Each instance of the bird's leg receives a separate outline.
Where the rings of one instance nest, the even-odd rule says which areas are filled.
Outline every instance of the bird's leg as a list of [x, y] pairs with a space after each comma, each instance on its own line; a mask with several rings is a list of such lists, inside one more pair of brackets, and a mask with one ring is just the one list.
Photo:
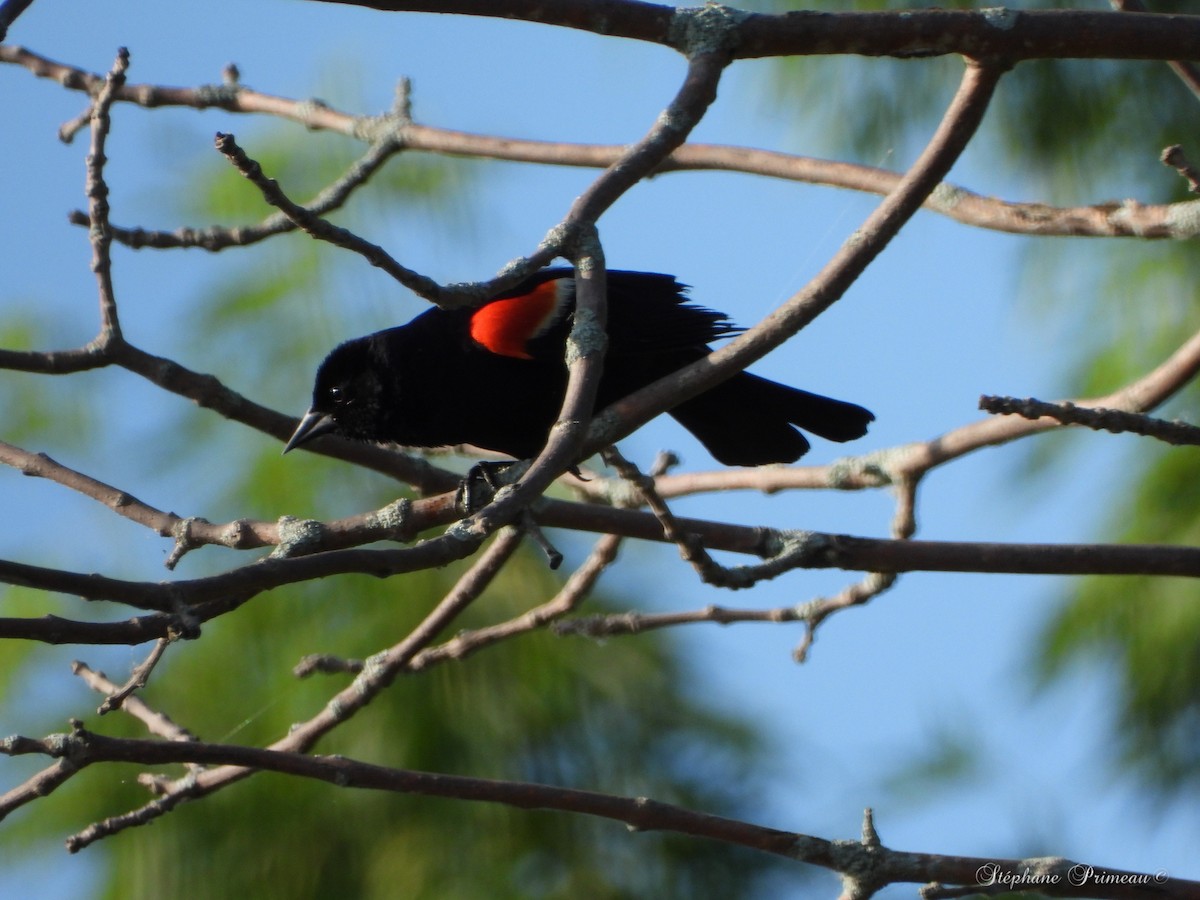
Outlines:
[[[483, 507], [501, 487], [512, 482], [525, 471], [525, 461], [481, 461], [472, 467], [457, 488], [455, 502], [461, 514], [468, 515]], [[563, 560], [562, 554], [549, 542], [527, 508], [519, 514], [516, 524], [544, 553], [551, 569], [557, 569]]]
[[460, 482], [456, 491], [455, 501], [457, 509], [464, 515], [469, 515], [480, 509], [489, 502], [498, 490], [507, 483], [511, 483], [512, 479], [505, 476], [518, 463], [514, 461], [481, 461], [472, 466], [465, 477]]

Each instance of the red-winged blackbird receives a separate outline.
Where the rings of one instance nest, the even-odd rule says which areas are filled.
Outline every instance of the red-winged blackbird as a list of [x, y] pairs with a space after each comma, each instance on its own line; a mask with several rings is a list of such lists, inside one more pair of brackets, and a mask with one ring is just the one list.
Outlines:
[[[576, 296], [572, 269], [546, 269], [476, 309], [430, 309], [407, 324], [343, 343], [332, 351], [318, 369], [311, 406], [283, 452], [330, 432], [350, 438], [419, 447], [468, 444], [526, 459], [539, 453], [561, 406], [567, 375], [563, 352]], [[860, 406], [795, 389], [742, 372], [668, 411], [723, 464], [746, 466], [796, 461], [811, 445], [793, 425], [835, 442], [862, 437], [874, 415]], [[708, 342], [741, 332], [724, 314], [688, 303], [682, 286], [670, 275], [610, 270], [607, 275], [609, 341], [596, 403], [597, 410], [708, 354]]]

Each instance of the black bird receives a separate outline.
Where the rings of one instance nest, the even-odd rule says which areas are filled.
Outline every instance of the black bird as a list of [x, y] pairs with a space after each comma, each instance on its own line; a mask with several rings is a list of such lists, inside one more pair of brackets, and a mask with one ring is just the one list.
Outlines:
[[[285, 447], [284, 453], [325, 433], [423, 448], [467, 444], [525, 459], [537, 456], [560, 409], [568, 376], [563, 354], [575, 301], [573, 269], [546, 269], [475, 309], [430, 309], [406, 324], [346, 342], [334, 349], [318, 368], [311, 406]], [[811, 445], [797, 427], [834, 442], [863, 437], [874, 414], [859, 406], [790, 387], [742, 372], [668, 411], [723, 464], [748, 466], [796, 461]], [[740, 333], [724, 314], [688, 303], [684, 287], [670, 275], [625, 271], [607, 272], [609, 342], [596, 403], [597, 410], [708, 354], [710, 341]]]

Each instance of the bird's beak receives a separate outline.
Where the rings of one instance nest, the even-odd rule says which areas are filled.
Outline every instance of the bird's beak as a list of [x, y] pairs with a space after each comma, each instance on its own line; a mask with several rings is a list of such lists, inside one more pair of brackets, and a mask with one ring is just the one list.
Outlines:
[[282, 451], [285, 454], [295, 448], [333, 430], [336, 426], [336, 422], [330, 415], [310, 409], [303, 417]]

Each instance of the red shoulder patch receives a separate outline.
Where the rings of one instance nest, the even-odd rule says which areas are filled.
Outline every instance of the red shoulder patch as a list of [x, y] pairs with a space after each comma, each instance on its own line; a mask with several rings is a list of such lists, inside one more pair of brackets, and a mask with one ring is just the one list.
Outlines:
[[559, 304], [558, 279], [551, 279], [538, 285], [529, 292], [518, 296], [495, 300], [478, 309], [470, 318], [470, 337], [487, 350], [498, 355], [524, 359], [533, 359], [527, 348], [527, 342], [543, 333], [555, 319]]

